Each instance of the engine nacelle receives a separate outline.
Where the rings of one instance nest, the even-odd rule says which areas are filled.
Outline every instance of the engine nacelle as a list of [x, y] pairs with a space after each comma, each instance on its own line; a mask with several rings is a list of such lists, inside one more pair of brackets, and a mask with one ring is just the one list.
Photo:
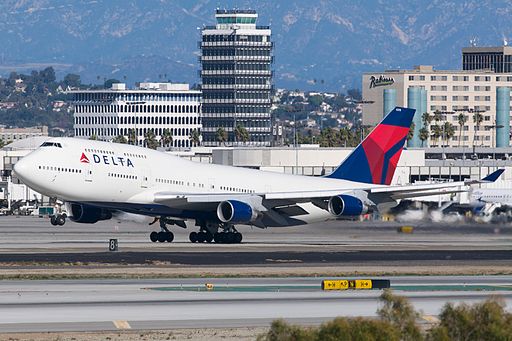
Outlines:
[[85, 204], [71, 203], [68, 206], [71, 220], [78, 223], [83, 223], [92, 224], [97, 222], [101, 220], [107, 220], [112, 218], [112, 214], [110, 211]]
[[337, 217], [344, 216], [357, 216], [368, 212], [368, 207], [358, 198], [353, 196], [347, 195], [341, 194], [343, 195], [334, 196], [329, 199], [328, 205], [328, 209], [330, 213]]
[[220, 203], [217, 208], [217, 215], [220, 221], [227, 223], [248, 223], [256, 220], [258, 215], [256, 211], [247, 203], [239, 201], [233, 200], [228, 200]]

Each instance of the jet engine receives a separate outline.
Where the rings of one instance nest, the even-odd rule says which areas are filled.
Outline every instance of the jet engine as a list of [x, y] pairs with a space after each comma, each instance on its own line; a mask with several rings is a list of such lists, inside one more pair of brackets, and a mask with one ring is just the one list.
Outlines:
[[359, 198], [353, 196], [342, 194], [343, 195], [334, 196], [329, 199], [328, 205], [328, 209], [330, 213], [337, 217], [346, 216], [357, 216], [368, 212], [368, 206], [363, 203]]
[[251, 205], [247, 203], [239, 201], [233, 200], [228, 200], [220, 203], [217, 208], [217, 215], [220, 221], [227, 223], [248, 223], [256, 220], [258, 215]]
[[68, 206], [68, 211], [71, 214], [70, 219], [75, 222], [80, 223], [85, 223], [92, 224], [97, 222], [101, 220], [107, 220], [112, 218], [112, 214], [110, 211], [100, 208], [84, 204], [74, 203], [70, 203]]

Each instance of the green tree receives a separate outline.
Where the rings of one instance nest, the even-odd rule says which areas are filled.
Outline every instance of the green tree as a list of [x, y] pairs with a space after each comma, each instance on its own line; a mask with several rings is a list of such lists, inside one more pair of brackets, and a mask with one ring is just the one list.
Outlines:
[[465, 123], [466, 123], [468, 119], [467, 116], [463, 113], [459, 113], [459, 114], [457, 117], [458, 122], [459, 126], [459, 141], [458, 145], [460, 146], [462, 139], [463, 141], [463, 136], [462, 136], [464, 129]]
[[235, 137], [237, 142], [243, 142], [244, 144], [248, 142], [250, 138], [250, 135], [246, 128], [244, 127], [240, 124], [238, 124], [235, 129], [234, 134], [235, 132]]
[[219, 127], [216, 132], [216, 139], [219, 144], [221, 144], [225, 145], [225, 143], [228, 139], [228, 134], [226, 130], [224, 128], [220, 127]]
[[172, 132], [170, 129], [166, 128], [162, 131], [161, 139], [162, 147], [167, 147], [172, 146], [173, 141], [173, 137]]
[[416, 123], [412, 122], [408, 133], [407, 136], [407, 141], [410, 141], [413, 137], [414, 136], [415, 124]]
[[199, 146], [200, 144], [200, 134], [198, 130], [196, 129], [192, 129], [189, 136], [191, 143], [192, 141], [193, 146]]
[[505, 305], [502, 300], [492, 298], [480, 303], [478, 303], [471, 306], [464, 304], [456, 306], [450, 303], [446, 304], [439, 315], [440, 324], [432, 328], [427, 335], [427, 340], [477, 340], [481, 341], [502, 340], [512, 340], [512, 315], [505, 310]]
[[147, 148], [152, 149], [157, 149], [157, 148], [159, 144], [153, 131], [154, 130], [148, 130], [144, 136], [145, 138], [145, 144]]
[[449, 140], [455, 135], [455, 128], [452, 123], [448, 122], [445, 122], [443, 126], [443, 136], [445, 140], [445, 144], [447, 145], [449, 144]]
[[422, 147], [426, 146], [425, 145], [425, 141], [427, 141], [429, 137], [430, 134], [428, 129], [424, 127], [420, 129], [419, 133], [419, 137], [422, 142]]
[[[476, 139], [478, 134], [477, 134], [480, 129], [480, 126], [483, 121], [483, 115], [479, 112], [475, 112], [473, 115], [474, 128], [474, 132], [473, 145], [476, 145]], [[480, 142], [483, 143], [483, 142], [484, 141]]]
[[96, 134], [93, 133], [89, 138], [89, 140], [97, 140], [98, 139]]
[[323, 96], [319, 95], [315, 95], [313, 96], [309, 96], [308, 101], [308, 102], [312, 107], [317, 108], [322, 104], [323, 100]]
[[431, 135], [434, 142], [434, 146], [438, 146], [438, 142], [440, 137], [442, 136], [442, 128], [438, 125], [437, 124], [433, 126], [432, 129]]
[[400, 339], [404, 341], [414, 341], [423, 339], [420, 329], [416, 324], [416, 319], [418, 316], [413, 307], [406, 298], [394, 295], [390, 289], [385, 289], [380, 298], [383, 305], [377, 312], [382, 321], [388, 322], [400, 331]]
[[115, 83], [120, 83], [120, 81], [116, 79], [109, 79], [104, 82], [104, 87], [105, 89], [109, 89], [113, 86], [111, 85]]
[[64, 78], [63, 80], [63, 84], [66, 88], [67, 86], [77, 88], [81, 86], [81, 83], [80, 76], [76, 74], [67, 74]]
[[137, 145], [137, 141], [136, 130], [132, 128], [129, 128], [128, 131], [128, 138], [127, 140], [128, 144], [133, 145]]
[[117, 135], [119, 136], [114, 137], [112, 141], [112, 142], [116, 143], [125, 144], [128, 142], [125, 136], [121, 135]]

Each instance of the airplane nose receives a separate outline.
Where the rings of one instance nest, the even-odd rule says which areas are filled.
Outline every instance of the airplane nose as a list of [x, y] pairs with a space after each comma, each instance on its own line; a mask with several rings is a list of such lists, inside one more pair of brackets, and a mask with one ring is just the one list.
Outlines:
[[26, 179], [26, 177], [29, 171], [29, 162], [25, 159], [27, 158], [22, 158], [21, 160], [17, 161], [15, 165], [14, 166], [14, 173], [16, 176], [17, 177], [22, 180]]

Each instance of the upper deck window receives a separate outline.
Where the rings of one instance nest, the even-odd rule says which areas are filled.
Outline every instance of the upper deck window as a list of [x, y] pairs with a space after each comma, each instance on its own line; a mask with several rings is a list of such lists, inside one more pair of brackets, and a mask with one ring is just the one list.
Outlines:
[[45, 142], [40, 146], [43, 147], [55, 147], [62, 148], [62, 145], [60, 143], [52, 142]]

